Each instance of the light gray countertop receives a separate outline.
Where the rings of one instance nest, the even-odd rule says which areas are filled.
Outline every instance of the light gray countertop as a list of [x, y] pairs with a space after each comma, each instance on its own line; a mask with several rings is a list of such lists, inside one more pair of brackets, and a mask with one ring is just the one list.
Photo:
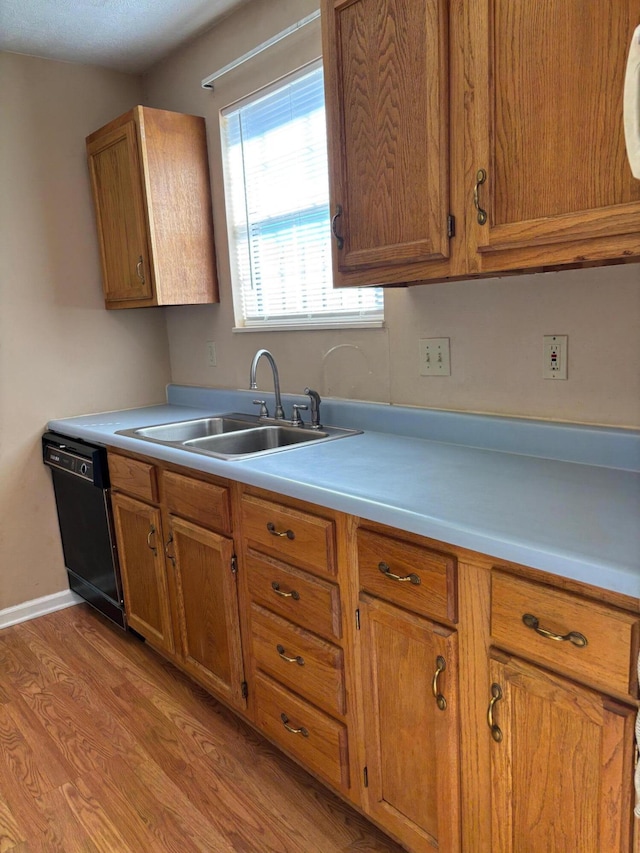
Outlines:
[[[363, 434], [315, 445], [305, 445], [253, 459], [223, 460], [119, 435], [115, 431], [233, 411], [251, 412], [253, 393], [168, 386], [168, 404], [50, 421], [48, 427], [65, 435], [128, 450], [319, 504], [459, 546], [640, 598], [640, 434], [634, 431], [587, 427], [341, 401], [323, 401], [322, 418], [326, 424], [363, 428]], [[291, 401], [302, 402], [302, 398], [285, 395], [289, 410]]]

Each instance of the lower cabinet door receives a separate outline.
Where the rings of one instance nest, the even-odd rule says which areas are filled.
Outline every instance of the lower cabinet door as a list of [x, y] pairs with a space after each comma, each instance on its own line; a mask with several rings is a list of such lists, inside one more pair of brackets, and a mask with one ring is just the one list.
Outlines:
[[455, 631], [361, 593], [360, 602], [360, 623], [362, 632], [366, 760], [368, 785], [366, 810], [414, 853], [432, 852], [435, 847], [443, 853], [460, 853], [459, 724], [457, 638]]
[[186, 667], [217, 695], [239, 708], [246, 708], [243, 686], [244, 679], [242, 658], [237, 587], [235, 568], [232, 564], [233, 552], [233, 541], [180, 518], [172, 517], [170, 522], [172, 542], [168, 545], [167, 554], [174, 563], [183, 660]]
[[487, 699], [491, 706], [489, 721], [492, 725], [491, 789], [493, 802], [492, 815], [492, 850], [496, 853], [563, 853], [570, 851], [585, 853], [630, 853], [632, 846], [632, 807], [635, 710], [597, 692], [497, 651], [492, 651], [491, 686]]
[[172, 654], [174, 646], [163, 545], [163, 536], [160, 512], [157, 508], [118, 493], [113, 493], [112, 500], [126, 611], [129, 625], [151, 643]]

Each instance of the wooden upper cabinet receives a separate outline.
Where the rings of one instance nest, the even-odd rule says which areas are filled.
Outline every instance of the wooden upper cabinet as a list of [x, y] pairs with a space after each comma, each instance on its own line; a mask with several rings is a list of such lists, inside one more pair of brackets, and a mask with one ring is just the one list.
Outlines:
[[157, 305], [210, 303], [218, 301], [205, 123], [202, 118], [138, 106], [92, 134], [86, 140], [101, 256], [105, 302], [107, 308], [143, 307]]
[[449, 117], [449, 3], [445, 0], [322, 0], [323, 44], [329, 148], [331, 210], [333, 229], [334, 284], [342, 286], [401, 282], [451, 274], [450, 258]]
[[[547, 0], [543, 11], [537, 0], [475, 0], [466, 5], [466, 72], [473, 85], [468, 93], [467, 166], [469, 272], [486, 272], [618, 259], [640, 255], [640, 182], [633, 179], [625, 152], [622, 109], [624, 76], [631, 35], [640, 20], [637, 0]], [[485, 225], [478, 222], [479, 211], [473, 207], [473, 190], [481, 168], [487, 179], [477, 186], [478, 207], [487, 214]]]

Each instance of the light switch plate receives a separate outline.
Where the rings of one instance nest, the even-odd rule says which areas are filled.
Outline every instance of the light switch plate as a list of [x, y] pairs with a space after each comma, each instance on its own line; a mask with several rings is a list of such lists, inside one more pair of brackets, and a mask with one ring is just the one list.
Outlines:
[[419, 339], [419, 374], [425, 376], [451, 376], [450, 361], [450, 338], [428, 338], [430, 339]]

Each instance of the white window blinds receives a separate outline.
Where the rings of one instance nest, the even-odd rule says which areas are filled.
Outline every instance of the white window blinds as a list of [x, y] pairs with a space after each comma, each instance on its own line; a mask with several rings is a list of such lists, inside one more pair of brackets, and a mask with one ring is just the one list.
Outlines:
[[380, 324], [383, 318], [383, 297], [381, 288], [353, 288], [335, 291], [332, 286], [330, 223], [322, 66], [314, 64], [221, 111], [221, 127], [229, 240], [237, 327], [284, 327]]

